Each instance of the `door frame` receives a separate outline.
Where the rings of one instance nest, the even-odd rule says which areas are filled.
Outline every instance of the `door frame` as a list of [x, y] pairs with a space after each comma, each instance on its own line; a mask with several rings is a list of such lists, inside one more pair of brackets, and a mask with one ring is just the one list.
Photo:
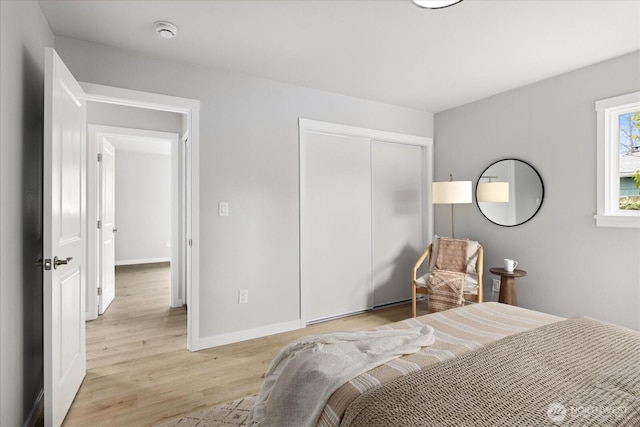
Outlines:
[[100, 253], [98, 239], [99, 232], [91, 229], [91, 225], [95, 225], [100, 218], [98, 197], [103, 190], [100, 186], [100, 168], [96, 160], [102, 138], [117, 137], [136, 139], [150, 139], [168, 141], [171, 147], [171, 252], [170, 258], [171, 266], [171, 307], [179, 307], [185, 304], [185, 281], [180, 279], [180, 273], [186, 269], [184, 258], [181, 253], [185, 250], [184, 246], [180, 245], [179, 236], [184, 234], [181, 222], [186, 218], [181, 214], [185, 209], [185, 202], [179, 192], [179, 182], [184, 180], [184, 170], [180, 171], [179, 134], [175, 133], [120, 127], [88, 124], [88, 164], [87, 168], [88, 180], [88, 188], [96, 191], [88, 191], [87, 204], [87, 211], [89, 228], [88, 239], [88, 254], [87, 307], [87, 315], [86, 320], [93, 320], [97, 318], [99, 313], [96, 307], [98, 300], [95, 290], [100, 284]]
[[[191, 351], [196, 351], [202, 348], [199, 336], [199, 219], [199, 157], [200, 101], [191, 99], [114, 87], [84, 82], [79, 83], [85, 92], [87, 101], [99, 102], [185, 114], [186, 118], [186, 128], [184, 132], [189, 134], [190, 156], [186, 159], [190, 164], [190, 172], [186, 179], [186, 184], [190, 191], [186, 198], [185, 232], [184, 239], [187, 262], [185, 266], [186, 278], [187, 329], [187, 348]], [[87, 252], [95, 251], [96, 247], [88, 244]], [[95, 230], [95, 223], [88, 222], [89, 230]], [[98, 153], [94, 152], [93, 157]]]

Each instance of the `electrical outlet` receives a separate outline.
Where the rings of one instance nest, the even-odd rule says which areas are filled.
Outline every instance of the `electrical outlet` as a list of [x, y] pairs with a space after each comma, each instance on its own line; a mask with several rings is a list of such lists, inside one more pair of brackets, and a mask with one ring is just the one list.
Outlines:
[[248, 295], [248, 290], [239, 290], [238, 295], [238, 304], [244, 304], [248, 303], [248, 299], [249, 293]]
[[499, 292], [500, 290], [500, 280], [498, 279], [492, 279], [492, 291], [495, 292]]

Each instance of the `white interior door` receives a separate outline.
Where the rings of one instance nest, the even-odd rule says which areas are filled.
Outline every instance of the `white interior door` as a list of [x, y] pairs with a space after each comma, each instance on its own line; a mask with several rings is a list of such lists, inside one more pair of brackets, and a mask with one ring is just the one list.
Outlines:
[[53, 49], [46, 48], [45, 87], [45, 111], [43, 185], [44, 200], [43, 225], [44, 234], [43, 323], [45, 426], [60, 426], [83, 380], [86, 369], [85, 337], [86, 225], [86, 107], [84, 93], [64, 64]]
[[100, 151], [101, 151], [100, 174], [100, 208], [101, 226], [99, 230], [100, 254], [99, 260], [100, 264], [98, 295], [98, 311], [100, 315], [104, 313], [115, 297], [115, 241], [117, 230], [115, 226], [115, 165], [116, 151], [113, 145], [104, 137], [102, 137]]
[[423, 147], [419, 146], [377, 141], [371, 141], [372, 206], [373, 266], [374, 298], [374, 305], [378, 306], [402, 301], [411, 298], [411, 269], [423, 250], [422, 213]]
[[373, 306], [371, 271], [371, 191], [370, 168], [370, 144], [368, 139], [360, 137], [307, 132], [301, 141], [301, 276], [303, 292], [303, 319], [308, 322], [365, 310]]

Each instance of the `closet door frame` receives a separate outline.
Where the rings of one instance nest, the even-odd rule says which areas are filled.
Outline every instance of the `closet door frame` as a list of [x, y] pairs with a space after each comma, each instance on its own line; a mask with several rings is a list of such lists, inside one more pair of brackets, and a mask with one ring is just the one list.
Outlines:
[[305, 146], [305, 137], [309, 134], [325, 134], [337, 136], [349, 136], [384, 142], [396, 143], [419, 146], [423, 147], [422, 164], [423, 169], [422, 180], [422, 211], [423, 215], [422, 238], [423, 247], [430, 242], [434, 232], [433, 211], [433, 206], [431, 202], [431, 190], [433, 179], [434, 162], [433, 157], [433, 139], [431, 138], [338, 124], [299, 118], [299, 195], [300, 199], [299, 210], [300, 226], [299, 224], [300, 250], [299, 267], [300, 319], [303, 323], [307, 321], [306, 311], [305, 307], [308, 302], [305, 297], [308, 292], [303, 281], [303, 273], [306, 267], [302, 255], [302, 248], [306, 247], [304, 232], [306, 225], [302, 212], [305, 200], [305, 161], [306, 157]]

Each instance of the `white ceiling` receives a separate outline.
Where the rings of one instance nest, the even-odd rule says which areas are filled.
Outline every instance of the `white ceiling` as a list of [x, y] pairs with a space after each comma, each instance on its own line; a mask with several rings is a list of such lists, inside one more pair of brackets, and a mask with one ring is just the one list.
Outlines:
[[[552, 76], [640, 49], [640, 0], [465, 0], [450, 8], [431, 10], [418, 8], [408, 0], [333, 0], [121, 1], [63, 1], [41, 0], [40, 4], [54, 34], [141, 52], [162, 58], [233, 71], [322, 90], [433, 112], [441, 111]], [[178, 37], [170, 40], [160, 38], [152, 28], [157, 20], [168, 20], [178, 26]]]
[[171, 141], [169, 140], [147, 137], [131, 135], [109, 135], [105, 137], [118, 151], [129, 151], [167, 155], [171, 155]]

